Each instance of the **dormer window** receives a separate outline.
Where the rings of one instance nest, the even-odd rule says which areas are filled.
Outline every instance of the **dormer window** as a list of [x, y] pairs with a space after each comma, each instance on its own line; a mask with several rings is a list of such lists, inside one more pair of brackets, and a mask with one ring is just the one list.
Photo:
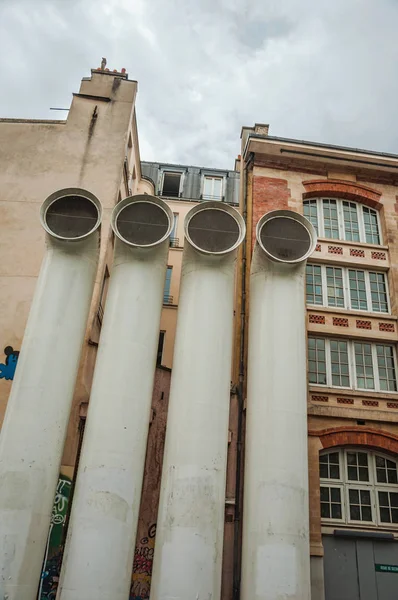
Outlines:
[[203, 183], [203, 192], [202, 196], [204, 200], [215, 200], [217, 201], [222, 200], [223, 194], [223, 177], [217, 177], [209, 176], [205, 175]]

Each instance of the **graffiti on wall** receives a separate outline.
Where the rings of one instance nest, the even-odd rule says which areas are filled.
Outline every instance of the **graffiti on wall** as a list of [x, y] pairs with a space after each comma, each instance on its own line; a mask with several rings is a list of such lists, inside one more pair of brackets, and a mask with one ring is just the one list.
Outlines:
[[13, 380], [14, 378], [15, 371], [17, 364], [19, 355], [19, 351], [14, 350], [12, 346], [8, 346], [4, 348], [4, 353], [6, 357], [5, 359], [5, 363], [0, 363], [0, 379], [4, 378], [6, 380]]
[[55, 600], [58, 584], [63, 552], [64, 535], [64, 531], [72, 482], [71, 478], [61, 472], [58, 482], [53, 507], [51, 521], [43, 565], [40, 585], [37, 600]]
[[149, 598], [150, 586], [153, 562], [154, 548], [156, 532], [156, 523], [154, 523], [149, 526], [147, 535], [140, 540], [135, 549], [132, 582], [129, 600], [148, 600]]

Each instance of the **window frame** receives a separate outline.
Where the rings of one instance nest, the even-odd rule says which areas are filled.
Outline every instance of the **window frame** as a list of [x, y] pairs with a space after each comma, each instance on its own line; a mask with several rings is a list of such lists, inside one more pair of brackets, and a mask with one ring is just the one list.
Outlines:
[[[320, 488], [324, 487], [329, 488], [339, 488], [342, 504], [341, 509], [342, 515], [341, 519], [331, 517], [329, 518], [321, 516], [321, 522], [325, 524], [335, 523], [367, 527], [377, 527], [398, 529], [398, 523], [382, 521], [380, 511], [379, 492], [398, 493], [398, 483], [386, 483], [377, 481], [376, 462], [378, 456], [395, 463], [398, 479], [398, 458], [384, 453], [359, 446], [349, 446], [345, 448], [338, 448], [334, 447], [330, 448], [325, 451], [320, 452], [319, 459], [323, 456], [334, 453], [338, 453], [339, 457], [339, 467], [340, 479], [336, 479], [320, 477]], [[351, 519], [350, 514], [349, 490], [362, 490], [370, 492], [371, 504], [372, 520], [368, 521]], [[347, 456], [349, 452], [360, 453], [364, 453], [367, 455], [368, 465], [369, 481], [364, 482], [348, 480], [348, 465]], [[392, 517], [390, 505], [390, 516]]]
[[[203, 200], [214, 201], [223, 201], [224, 197], [225, 183], [225, 177], [221, 175], [214, 175], [207, 173], [209, 174], [203, 174], [202, 181], [202, 186], [201, 197]], [[221, 183], [221, 193], [219, 197], [213, 196], [215, 195], [210, 196], [207, 194], [205, 194], [205, 183], [206, 179], [208, 180], [212, 180], [212, 191], [214, 191], [214, 180], [219, 180]]]
[[[397, 349], [395, 344], [382, 341], [372, 342], [364, 339], [332, 338], [310, 334], [307, 339], [319, 339], [324, 340], [325, 344], [326, 380], [326, 384], [319, 383], [315, 383], [308, 381], [308, 386], [319, 386], [324, 388], [347, 389], [377, 393], [394, 394], [398, 393]], [[330, 341], [342, 341], [347, 343], [349, 372], [350, 386], [337, 386], [332, 383], [331, 354]], [[362, 344], [370, 344], [372, 351], [372, 364], [375, 384], [375, 388], [362, 388], [357, 385], [357, 369], [354, 346], [355, 343]], [[393, 356], [395, 375], [396, 390], [382, 390], [380, 386], [379, 366], [377, 360], [377, 352], [376, 347], [378, 345], [391, 347], [393, 351]]]
[[[339, 240], [354, 244], [366, 244], [380, 247], [383, 243], [383, 239], [379, 211], [373, 208], [367, 206], [359, 202], [342, 198], [333, 198], [325, 196], [314, 198], [308, 198], [303, 200], [303, 213], [304, 211], [304, 206], [309, 203], [316, 204], [317, 225], [318, 237], [334, 241]], [[347, 240], [346, 235], [344, 217], [344, 202], [356, 205], [356, 210], [358, 219], [359, 237], [359, 241]], [[325, 237], [325, 229], [324, 200], [336, 202], [337, 217], [338, 223], [338, 237]], [[367, 242], [366, 237], [364, 213], [364, 207], [372, 213], [376, 214], [379, 243]]]
[[[160, 182], [159, 189], [159, 195], [163, 197], [170, 198], [181, 198], [183, 188], [184, 176], [186, 172], [172, 169], [162, 169], [161, 172]], [[166, 175], [179, 175], [180, 177], [179, 188], [177, 196], [171, 196], [164, 194], [164, 180]]]
[[[313, 304], [307, 301], [307, 292], [306, 295], [306, 306], [317, 308], [322, 307], [339, 310], [344, 309], [364, 313], [371, 313], [377, 315], [391, 315], [391, 307], [389, 286], [387, 272], [375, 269], [367, 269], [351, 266], [349, 267], [337, 264], [323, 263], [315, 263], [309, 262], [306, 267], [320, 267], [321, 271], [321, 288], [322, 304]], [[342, 273], [343, 287], [343, 306], [337, 306], [329, 305], [328, 301], [327, 278], [327, 268], [341, 269]], [[363, 272], [364, 274], [366, 295], [367, 309], [353, 308], [352, 303], [350, 283], [350, 271]], [[370, 274], [383, 275], [386, 290], [387, 304], [387, 312], [373, 310], [373, 304], [371, 292]], [[306, 285], [308, 285], [307, 278], [307, 270], [306, 273]]]

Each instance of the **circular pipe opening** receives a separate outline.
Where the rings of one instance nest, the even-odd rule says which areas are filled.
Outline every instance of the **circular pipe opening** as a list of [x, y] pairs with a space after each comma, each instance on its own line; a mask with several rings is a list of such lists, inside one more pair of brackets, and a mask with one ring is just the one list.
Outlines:
[[245, 225], [240, 213], [228, 205], [222, 205], [218, 202], [204, 202], [190, 210], [185, 219], [185, 234], [186, 238], [191, 245], [199, 251], [206, 254], [219, 255], [229, 253], [239, 246], [243, 239], [245, 234]]
[[123, 200], [117, 204], [112, 214], [111, 221], [112, 227], [117, 237], [127, 244], [136, 247], [150, 247], [155, 246], [161, 243], [170, 235], [173, 224], [173, 215], [167, 204], [163, 201], [155, 197], [144, 194], [130, 197]]
[[102, 212], [102, 208], [98, 199], [88, 191], [77, 188], [67, 188], [56, 192], [49, 196], [41, 206], [40, 215], [42, 225], [47, 232], [53, 237], [58, 239], [71, 241], [83, 239], [98, 229], [101, 222]]
[[263, 250], [271, 260], [278, 262], [289, 263], [298, 263], [303, 261], [314, 251], [317, 240], [316, 232], [313, 226], [306, 218], [299, 214], [292, 211], [284, 210], [272, 211], [263, 216], [257, 224], [256, 233], [256, 237], [259, 244]]

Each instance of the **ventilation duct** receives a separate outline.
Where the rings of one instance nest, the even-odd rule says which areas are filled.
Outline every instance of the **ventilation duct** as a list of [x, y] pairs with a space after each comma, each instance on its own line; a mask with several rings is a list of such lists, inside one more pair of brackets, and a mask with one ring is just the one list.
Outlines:
[[41, 221], [46, 233], [46, 250], [34, 295], [0, 437], [0, 597], [10, 600], [36, 600], [64, 443], [93, 289], [99, 252], [101, 205], [95, 196], [84, 190], [71, 188], [61, 190], [51, 195], [41, 206]]
[[125, 199], [116, 205], [111, 218], [112, 227], [116, 236], [114, 256], [85, 430], [58, 593], [59, 600], [126, 600], [129, 595], [134, 550], [144, 468], [160, 322], [170, 234], [173, 226], [173, 214], [166, 203], [150, 195], [139, 195]]
[[186, 216], [185, 225], [186, 242], [184, 249], [178, 314], [169, 405], [153, 571], [151, 583], [151, 600], [209, 598], [220, 599], [223, 536], [225, 507], [225, 493], [232, 350], [234, 279], [237, 248], [244, 238], [245, 226], [242, 217], [235, 209], [217, 202], [205, 202], [192, 209]]
[[310, 600], [307, 428], [306, 335], [305, 322], [305, 271], [306, 259], [315, 249], [316, 233], [309, 221], [291, 210], [269, 212], [261, 218], [257, 226], [255, 247], [251, 267], [245, 459], [241, 600], [278, 600], [284, 598], [291, 600]]

